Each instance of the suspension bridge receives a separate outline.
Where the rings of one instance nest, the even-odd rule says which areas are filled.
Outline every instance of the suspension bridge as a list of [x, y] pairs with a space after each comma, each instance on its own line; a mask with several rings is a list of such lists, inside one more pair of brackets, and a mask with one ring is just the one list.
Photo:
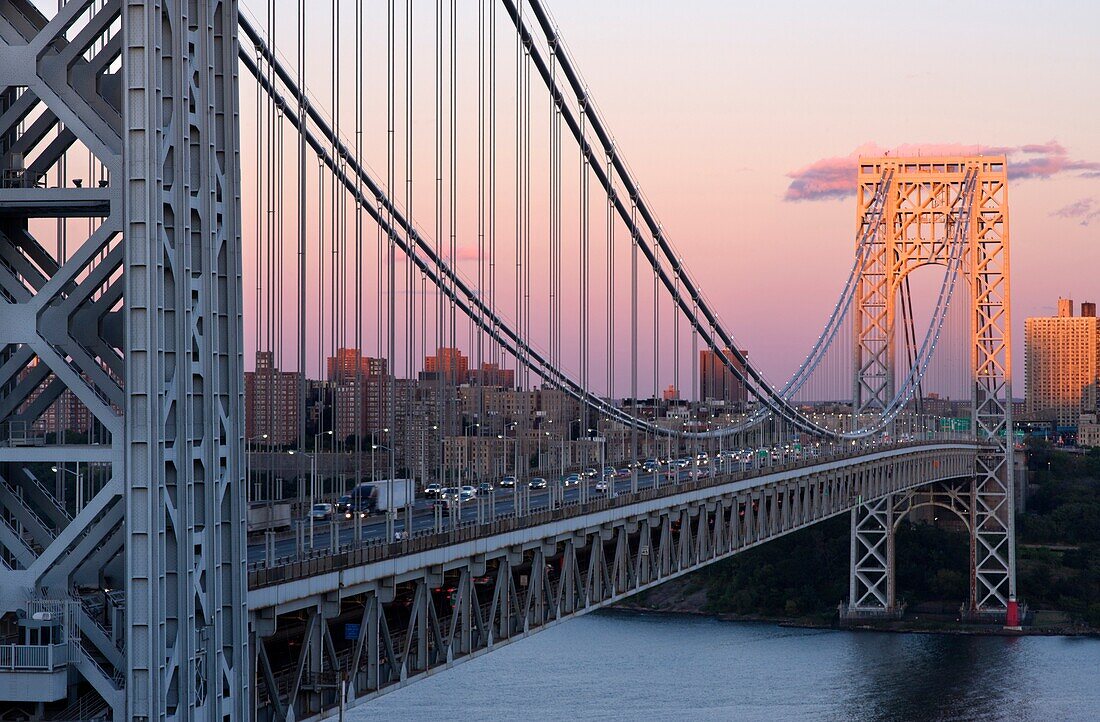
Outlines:
[[[893, 532], [903, 519], [933, 506], [951, 511], [971, 538], [967, 615], [1016, 626], [1007, 164], [1003, 156], [861, 158], [853, 172], [858, 218], [851, 267], [817, 337], [788, 379], [770, 380], [693, 277], [626, 161], [543, 0], [353, 3], [101, 0], [0, 1], [0, 701], [0, 719], [297, 720], [326, 717], [517, 639], [829, 517], [849, 515], [853, 534], [848, 598], [840, 612], [851, 618], [897, 615]], [[910, 278], [923, 267], [935, 269], [927, 290]]]

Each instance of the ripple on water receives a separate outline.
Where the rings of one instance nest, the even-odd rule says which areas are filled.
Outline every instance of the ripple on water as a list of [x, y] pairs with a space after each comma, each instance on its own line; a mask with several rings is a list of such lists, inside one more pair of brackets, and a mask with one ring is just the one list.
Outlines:
[[811, 630], [683, 616], [608, 612], [588, 615], [555, 627], [387, 695], [347, 714], [348, 721], [461, 719], [468, 720], [797, 720], [862, 721], [1078, 720], [1100, 720], [1100, 640], [1035, 637], [1014, 638]]

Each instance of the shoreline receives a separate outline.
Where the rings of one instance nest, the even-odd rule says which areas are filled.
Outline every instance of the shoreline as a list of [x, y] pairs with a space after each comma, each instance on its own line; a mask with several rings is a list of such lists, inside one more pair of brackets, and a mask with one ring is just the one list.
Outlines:
[[998, 625], [935, 621], [926, 622], [915, 619], [887, 620], [877, 623], [862, 622], [850, 624], [842, 624], [835, 619], [828, 622], [809, 618], [773, 617], [762, 615], [741, 615], [729, 613], [716, 613], [684, 609], [662, 609], [626, 603], [608, 607], [607, 611], [635, 614], [656, 614], [699, 617], [728, 622], [743, 622], [771, 624], [781, 627], [792, 628], [866, 632], [883, 632], [899, 634], [939, 634], [957, 636], [986, 636], [1019, 637], [1033, 636], [1100, 639], [1100, 630], [1057, 627], [1027, 627], [1017, 630], [1007, 629]]

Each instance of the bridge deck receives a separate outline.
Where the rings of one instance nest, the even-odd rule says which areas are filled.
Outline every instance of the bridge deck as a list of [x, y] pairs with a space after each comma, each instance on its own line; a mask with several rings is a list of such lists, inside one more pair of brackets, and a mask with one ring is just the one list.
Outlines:
[[935, 482], [973, 475], [979, 446], [972, 442], [914, 444], [767, 470], [692, 481], [479, 524], [475, 523], [397, 543], [377, 543], [295, 563], [251, 571], [249, 600], [254, 636], [260, 656], [258, 707], [270, 711], [270, 719], [282, 719], [276, 709], [294, 708], [298, 719], [321, 714], [338, 704], [339, 680], [348, 679], [348, 704], [355, 704], [567, 618], [606, 605], [723, 558], [854, 508], [859, 504]]

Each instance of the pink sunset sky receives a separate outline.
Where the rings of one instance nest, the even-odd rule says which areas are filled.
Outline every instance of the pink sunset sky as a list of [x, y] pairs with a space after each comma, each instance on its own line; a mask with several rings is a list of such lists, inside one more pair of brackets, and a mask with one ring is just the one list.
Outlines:
[[[806, 313], [833, 297], [849, 266], [854, 233], [854, 158], [887, 150], [934, 152], [975, 147], [1009, 153], [1016, 378], [1022, 373], [1022, 326], [1026, 316], [1051, 315], [1059, 294], [1082, 300], [1100, 298], [1100, 85], [1093, 76], [1100, 67], [1100, 45], [1095, 42], [1100, 5], [1082, 2], [1039, 6], [1028, 2], [895, 4], [875, 2], [810, 3], [734, 2], [583, 2], [555, 1], [555, 15], [619, 140], [690, 267], [749, 348], [768, 348], [780, 322], [804, 349], [818, 330], [817, 313]], [[755, 354], [777, 373], [782, 359]]]
[[[1100, 5], [1082, 2], [1050, 5], [928, 2], [915, 7], [876, 2], [812, 3], [689, 1], [553, 0], [548, 3], [563, 36], [623, 154], [688, 268], [730, 329], [772, 379], [785, 378], [814, 341], [851, 265], [855, 225], [854, 166], [858, 155], [976, 152], [1008, 154], [1010, 179], [1015, 394], [1022, 396], [1022, 330], [1025, 317], [1052, 314], [1058, 295], [1100, 301], [1100, 187], [1100, 85], [1093, 76], [1100, 67], [1100, 45], [1095, 41]], [[309, 55], [316, 75], [326, 75], [325, 50]], [[430, 21], [433, 2], [414, 5]], [[477, 263], [467, 242], [459, 260]], [[373, 168], [384, 169], [385, 158], [371, 157]], [[279, 46], [292, 59], [292, 38]]]

